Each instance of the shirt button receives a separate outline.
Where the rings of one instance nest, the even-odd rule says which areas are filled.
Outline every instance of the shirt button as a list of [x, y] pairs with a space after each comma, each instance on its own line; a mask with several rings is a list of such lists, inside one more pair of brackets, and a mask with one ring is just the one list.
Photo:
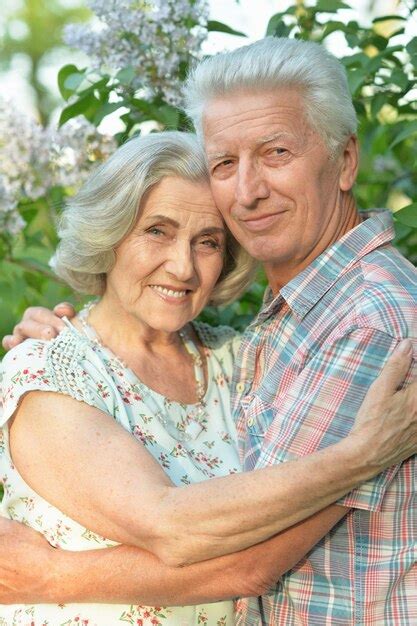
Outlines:
[[253, 417], [251, 417], [247, 419], [247, 426], [251, 427], [253, 426], [255, 422]]
[[236, 384], [236, 391], [240, 393], [242, 393], [244, 391], [245, 387], [244, 381], [243, 383], [242, 381]]

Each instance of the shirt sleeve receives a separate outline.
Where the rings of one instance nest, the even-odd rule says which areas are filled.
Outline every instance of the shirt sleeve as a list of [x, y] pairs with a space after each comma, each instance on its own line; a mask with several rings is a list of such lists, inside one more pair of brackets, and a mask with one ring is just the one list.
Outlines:
[[[261, 386], [255, 395], [253, 402], [257, 403], [260, 419], [272, 409], [274, 417], [264, 432], [261, 452], [258, 463], [260, 467], [290, 460], [309, 454], [335, 443], [348, 434], [353, 426], [356, 415], [371, 384], [378, 375], [388, 357], [399, 341], [380, 330], [361, 328], [320, 347], [300, 372], [284, 395], [273, 400], [273, 406]], [[386, 490], [400, 467], [396, 465], [363, 484], [338, 502], [343, 506], [375, 511], [379, 511]], [[267, 383], [270, 394], [271, 379]]]
[[87, 347], [72, 331], [64, 330], [57, 338], [51, 341], [27, 340], [9, 352], [4, 358], [0, 368], [0, 426], [4, 425], [15, 412], [24, 396], [31, 391], [53, 392], [68, 395], [79, 401], [83, 402], [111, 414], [109, 407], [100, 391], [104, 384], [100, 384], [100, 363], [95, 363], [95, 354], [90, 357], [86, 356]]

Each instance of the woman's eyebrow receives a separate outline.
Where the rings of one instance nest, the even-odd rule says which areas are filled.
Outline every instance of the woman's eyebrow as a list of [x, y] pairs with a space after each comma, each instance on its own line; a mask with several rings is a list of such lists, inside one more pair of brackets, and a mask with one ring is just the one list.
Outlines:
[[162, 214], [156, 214], [145, 217], [145, 221], [147, 222], [151, 222], [160, 221], [167, 223], [177, 228], [179, 227], [179, 223], [175, 220], [170, 217], [167, 216]]
[[223, 234], [225, 233], [225, 229], [221, 227], [216, 226], [212, 226], [210, 227], [202, 228], [197, 234], [196, 236], [206, 235], [213, 234]]
[[[146, 217], [145, 222], [152, 223], [156, 221], [159, 221], [170, 224], [176, 228], [180, 228], [180, 224], [172, 218], [165, 215], [160, 214], [157, 214]], [[225, 228], [220, 226], [210, 226], [206, 227], [202, 227], [195, 236], [200, 236], [203, 234], [225, 234]]]

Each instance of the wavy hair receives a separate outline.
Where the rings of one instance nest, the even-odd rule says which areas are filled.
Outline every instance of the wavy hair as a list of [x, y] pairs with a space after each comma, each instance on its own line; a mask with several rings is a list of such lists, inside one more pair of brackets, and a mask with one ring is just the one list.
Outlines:
[[[194, 182], [208, 181], [208, 174], [204, 152], [195, 134], [171, 131], [151, 134], [134, 138], [122, 146], [102, 165], [95, 171], [75, 196], [69, 200], [62, 216], [58, 232], [61, 241], [51, 262], [53, 270], [77, 292], [102, 296], [106, 285], [106, 275], [114, 266], [116, 259], [114, 250], [132, 229], [139, 215], [141, 201], [145, 193], [166, 176], [175, 176]], [[231, 234], [227, 232], [223, 270], [211, 296], [210, 303], [216, 305], [227, 304], [236, 299], [249, 285], [253, 280], [257, 265]]]
[[287, 87], [294, 87], [300, 89], [305, 105], [306, 117], [312, 127], [321, 135], [331, 155], [336, 155], [346, 142], [347, 138], [357, 131], [357, 120], [348, 85], [345, 69], [341, 63], [321, 45], [313, 42], [284, 38], [267, 37], [252, 44], [207, 58], [196, 65], [189, 74], [184, 90], [186, 112], [193, 122], [198, 136], [202, 136], [202, 124], [205, 105], [214, 99], [247, 90], [252, 93], [277, 90]]

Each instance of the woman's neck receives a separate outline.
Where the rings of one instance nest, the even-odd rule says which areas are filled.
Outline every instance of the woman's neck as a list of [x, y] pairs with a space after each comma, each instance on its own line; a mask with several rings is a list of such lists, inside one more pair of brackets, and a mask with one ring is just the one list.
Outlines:
[[[188, 404], [194, 404], [198, 399], [194, 366], [194, 362], [187, 350], [178, 332], [161, 331], [150, 328], [104, 297], [91, 310], [87, 320], [97, 334], [101, 344], [106, 347], [142, 381], [148, 387], [170, 399]], [[203, 358], [203, 369], [206, 377], [206, 364]], [[191, 332], [192, 340], [197, 340], [195, 334]]]
[[116, 352], [132, 349], [137, 353], [138, 349], [154, 352], [169, 351], [181, 349], [182, 343], [177, 332], [164, 331], [152, 328], [127, 311], [116, 302], [105, 294], [101, 300], [91, 309], [88, 321], [100, 337], [103, 343]]

